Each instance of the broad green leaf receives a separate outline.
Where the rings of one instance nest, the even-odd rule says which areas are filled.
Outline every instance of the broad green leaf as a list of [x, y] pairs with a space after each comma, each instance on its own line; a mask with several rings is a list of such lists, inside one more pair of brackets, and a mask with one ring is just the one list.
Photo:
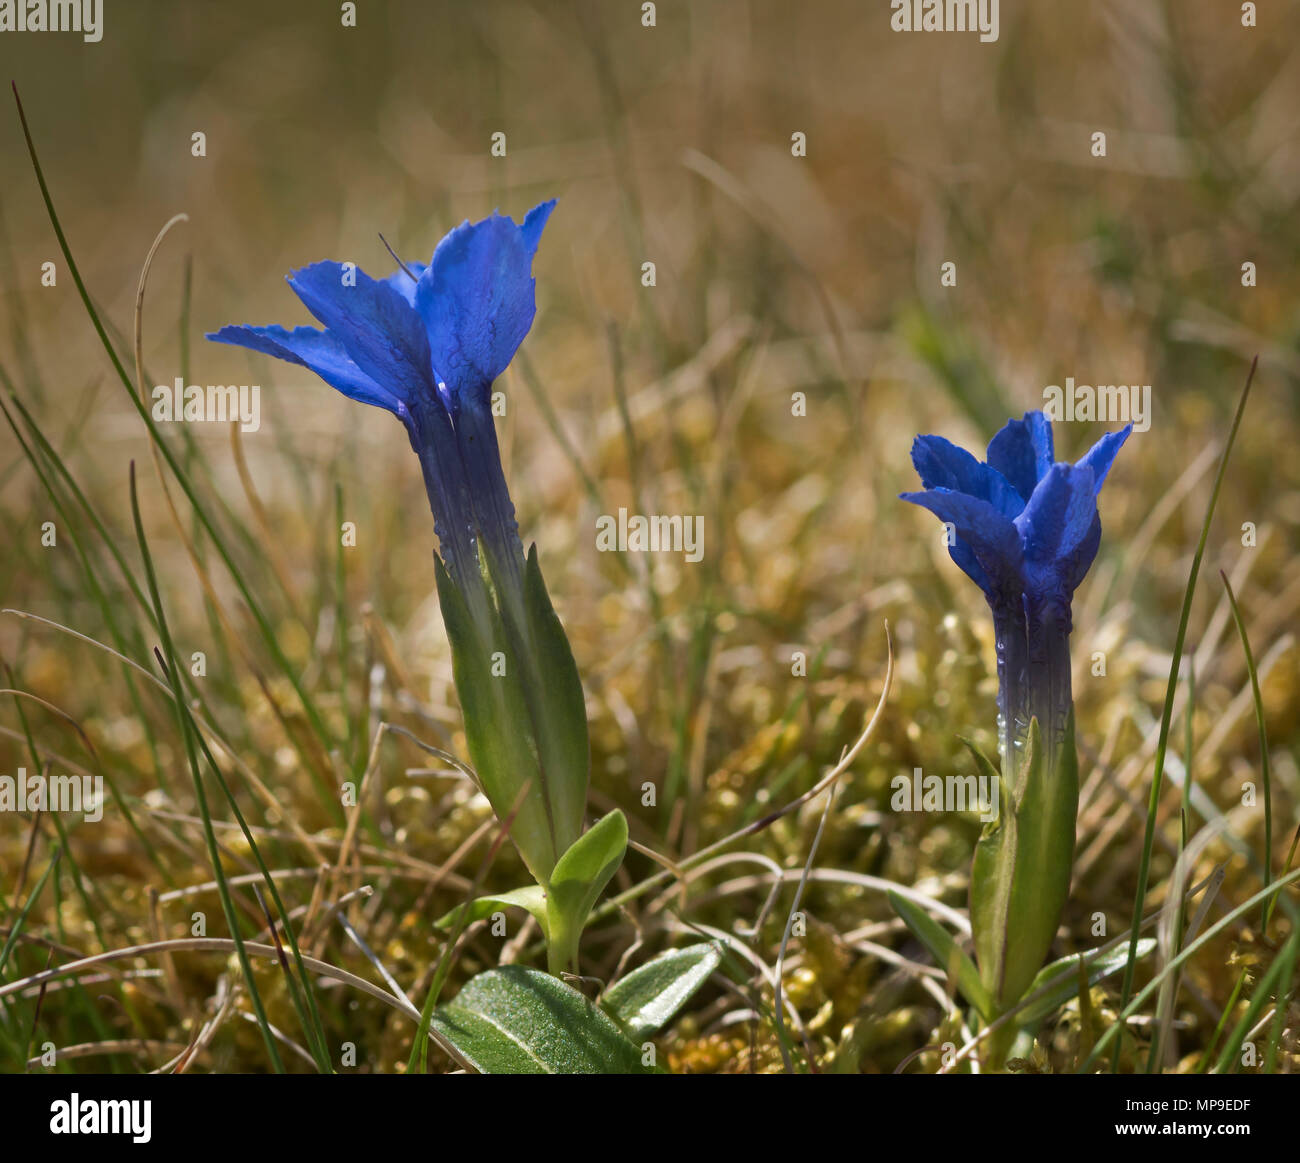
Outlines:
[[699, 989], [723, 959], [719, 943], [711, 942], [666, 951], [630, 973], [608, 989], [600, 1000], [601, 1007], [618, 1021], [633, 1039], [642, 1039], [664, 1027]]
[[993, 1011], [990, 997], [981, 980], [976, 964], [957, 945], [953, 937], [924, 910], [910, 901], [891, 891], [887, 894], [890, 904], [912, 932], [926, 947], [946, 974], [955, 977], [959, 990], [969, 1003], [974, 1006], [986, 1020], [991, 1020]]
[[[1018, 1014], [1016, 1019], [1021, 1026], [1033, 1026], [1046, 1019], [1060, 1007], [1079, 994], [1077, 971], [1078, 955], [1060, 959], [1043, 968], [1026, 991], [1027, 996], [1057, 979], [1050, 992], [1033, 1002]], [[1126, 966], [1128, 945], [1121, 945], [1103, 955], [1086, 961], [1089, 987]], [[1138, 958], [1145, 957], [1155, 949], [1156, 941], [1150, 937], [1139, 941]]]
[[579, 939], [593, 905], [622, 862], [627, 847], [628, 831], [626, 820], [621, 811], [615, 808], [575, 841], [556, 863], [547, 889], [551, 966], [553, 973], [574, 967]]
[[465, 924], [480, 920], [505, 907], [520, 907], [525, 909], [539, 921], [545, 934], [547, 924], [545, 891], [538, 885], [530, 885], [503, 893], [483, 895], [466, 904], [459, 905], [435, 922], [435, 927], [447, 929], [457, 924], [463, 911]]
[[489, 970], [471, 979], [453, 1000], [434, 1010], [432, 1024], [477, 1071], [486, 1074], [626, 1074], [654, 1072], [642, 1064], [641, 1049], [627, 1038], [613, 1020], [577, 991], [551, 975], [529, 968], [511, 965]]

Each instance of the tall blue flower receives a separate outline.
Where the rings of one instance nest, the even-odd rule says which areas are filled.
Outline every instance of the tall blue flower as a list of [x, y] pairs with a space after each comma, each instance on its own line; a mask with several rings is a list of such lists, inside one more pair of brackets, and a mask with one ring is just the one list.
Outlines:
[[529, 269], [555, 201], [538, 204], [520, 225], [501, 215], [459, 226], [443, 238], [427, 266], [415, 264], [376, 281], [350, 263], [316, 262], [288, 276], [289, 285], [324, 327], [225, 326], [208, 339], [243, 346], [307, 367], [347, 397], [391, 411], [403, 422], [421, 462], [444, 562], [456, 583], [471, 590], [477, 568], [474, 545], [479, 536], [508, 572], [519, 575], [523, 562], [513, 507], [501, 467], [490, 403], [492, 381], [504, 371], [531, 326], [535, 313], [534, 281]]
[[[1009, 421], [990, 443], [985, 462], [938, 436], [918, 436], [911, 455], [925, 489], [901, 496], [934, 512], [946, 525], [950, 556], [981, 587], [993, 615], [998, 663], [1000, 774], [972, 747], [981, 772], [1001, 785], [999, 818], [987, 825], [975, 849], [970, 888], [971, 925], [982, 988], [978, 1003], [989, 1019], [1015, 1005], [1031, 986], [1053, 940], [1069, 892], [1077, 815], [1078, 783], [1069, 653], [1072, 596], [1096, 557], [1100, 539], [1097, 495], [1132, 426], [1106, 435], [1076, 464], [1056, 462], [1050, 423], [1040, 412]], [[1004, 1057], [1016, 1027], [1009, 1024], [991, 1043], [990, 1062]]]
[[511, 836], [538, 883], [546, 886], [558, 861], [582, 834], [589, 767], [587, 727], [581, 683], [565, 636], [546, 593], [534, 548], [525, 558], [500, 457], [491, 406], [491, 383], [504, 371], [531, 327], [536, 309], [531, 265], [555, 201], [531, 209], [521, 224], [498, 214], [477, 223], [465, 222], [441, 239], [428, 266], [405, 267], [382, 279], [373, 279], [350, 263], [318, 262], [292, 273], [287, 282], [323, 327], [225, 326], [207, 338], [256, 350], [308, 368], [346, 396], [390, 411], [402, 421], [421, 464], [441, 553], [437, 573], [442, 610], [448, 631], [471, 757], [486, 794], [500, 817], [513, 819]]
[[1032, 719], [1036, 716], [1047, 743], [1062, 738], [1072, 703], [1068, 642], [1072, 627], [1071, 600], [1097, 554], [1101, 530], [1096, 499], [1115, 457], [1133, 427], [1106, 434], [1075, 464], [1055, 461], [1051, 422], [1039, 411], [1008, 422], [989, 443], [986, 463], [935, 434], [916, 437], [911, 455], [926, 491], [901, 494], [904, 499], [929, 509], [948, 525], [950, 557], [982, 588], [993, 615], [998, 656], [1000, 729], [999, 744], [1005, 773], [1014, 771]]

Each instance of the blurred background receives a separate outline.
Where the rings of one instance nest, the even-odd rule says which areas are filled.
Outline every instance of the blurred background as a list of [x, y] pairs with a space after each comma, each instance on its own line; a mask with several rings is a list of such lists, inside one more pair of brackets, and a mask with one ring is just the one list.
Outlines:
[[[1217, 461], [1252, 356], [1260, 368], [1216, 512], [1189, 627], [1196, 702], [1179, 699], [1148, 907], [1165, 900], [1191, 739], [1192, 834], [1211, 828], [1191, 879], [1228, 862], [1218, 913], [1259, 890], [1265, 819], [1241, 789], [1261, 781], [1261, 748], [1245, 662], [1218, 571], [1232, 578], [1259, 670], [1271, 758], [1274, 874], [1296, 828], [1300, 489], [1300, 308], [1296, 203], [1300, 196], [1300, 6], [1270, 2], [1248, 29], [1236, 4], [1002, 2], [999, 36], [891, 33], [885, 2], [661, 1], [648, 28], [639, 3], [465, 4], [359, 0], [353, 28], [335, 3], [106, 3], [102, 43], [67, 34], [0, 34], [0, 57], [18, 90], [72, 256], [130, 376], [140, 268], [162, 224], [184, 212], [154, 260], [142, 313], [145, 384], [260, 384], [261, 429], [235, 437], [219, 423], [159, 428], [229, 554], [231, 570], [151, 440], [93, 328], [48, 220], [14, 108], [0, 118], [0, 364], [11, 423], [0, 430], [0, 605], [45, 619], [0, 616], [0, 714], [0, 768], [103, 773], [117, 797], [102, 821], [0, 816], [0, 872], [10, 928], [57, 843], [65, 850], [2, 970], [7, 982], [75, 957], [189, 933], [196, 909], [221, 922], [184, 753], [167, 697], [108, 649], [157, 674], [127, 474], [135, 461], [143, 521], [179, 657], [204, 652], [207, 673], [186, 679], [249, 822], [262, 829], [315, 954], [369, 977], [374, 969], [321, 903], [333, 901], [417, 1002], [442, 946], [429, 921], [459, 901], [488, 853], [490, 810], [472, 788], [403, 736], [371, 749], [380, 720], [463, 756], [449, 656], [433, 586], [433, 521], [401, 426], [291, 367], [201, 338], [227, 322], [309, 323], [283, 275], [322, 257], [355, 262], [374, 276], [419, 260], [458, 222], [560, 199], [536, 260], [538, 319], [508, 374], [500, 433], [525, 543], [534, 540], [587, 689], [593, 746], [593, 811], [624, 806], [637, 842], [673, 860], [805, 792], [857, 737], [882, 691], [890, 626], [896, 679], [882, 718], [834, 802], [783, 974], [805, 1043], [824, 1069], [891, 1071], [949, 1019], [910, 963], [929, 964], [865, 876], [916, 886], [962, 908], [977, 819], [891, 812], [894, 775], [969, 770], [958, 735], [995, 747], [993, 641], [982, 598], [946, 557], [934, 519], [895, 499], [917, 483], [907, 453], [916, 432], [937, 432], [976, 451], [1055, 383], [1151, 384], [1151, 429], [1130, 438], [1102, 495], [1103, 549], [1076, 601], [1075, 657], [1083, 791], [1075, 888], [1057, 952], [1092, 947], [1097, 912], [1118, 935], [1132, 909], [1155, 739], [1183, 593]], [[761, 1018], [794, 888], [822, 812], [820, 800], [732, 850], [739, 854], [672, 889], [639, 896], [588, 935], [588, 973], [608, 980], [635, 941], [657, 949], [693, 928], [741, 941], [753, 979], [706, 991], [663, 1044], [674, 1070], [779, 1070], [777, 1042]], [[113, 962], [100, 983], [9, 996], [6, 1071], [46, 1041], [85, 1048], [58, 1069], [155, 1070], [204, 1033], [189, 1070], [268, 1068], [235, 971], [211, 953]], [[1267, 937], [1239, 926], [1187, 975], [1168, 1066], [1193, 1064]], [[704, 557], [597, 553], [596, 517], [631, 512], [703, 515]], [[327, 985], [330, 1030], [359, 1044], [363, 1071], [404, 1067], [413, 1027], [399, 1013]], [[537, 961], [516, 919], [511, 942], [472, 932], [451, 983], [503, 958]], [[360, 829], [347, 840], [335, 785], [367, 774]], [[1076, 458], [1111, 424], [1058, 424], [1057, 456]], [[1043, 1070], [1079, 1038], [1077, 1011], [1044, 1039]], [[237, 829], [219, 833], [232, 876], [255, 868]], [[270, 965], [259, 983], [282, 1028], [294, 1025]], [[514, 853], [499, 852], [486, 877], [501, 889], [521, 878]], [[634, 854], [617, 885], [627, 891], [658, 866]]]

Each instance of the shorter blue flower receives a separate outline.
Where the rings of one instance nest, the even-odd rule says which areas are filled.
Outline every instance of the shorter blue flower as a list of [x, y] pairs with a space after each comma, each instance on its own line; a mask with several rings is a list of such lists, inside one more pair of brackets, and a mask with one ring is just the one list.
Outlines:
[[1117, 453], [1133, 426], [1103, 436], [1086, 455], [1073, 465], [1055, 461], [1050, 421], [1037, 411], [1008, 422], [989, 444], [986, 463], [939, 436], [921, 435], [913, 443], [912, 458], [926, 491], [902, 494], [902, 498], [927, 508], [953, 527], [955, 538], [950, 546], [951, 557], [993, 601], [1018, 592], [1068, 605], [1099, 549], [1100, 527], [1096, 498]]
[[950, 526], [949, 551], [953, 559], [982, 589], [993, 613], [998, 651], [1002, 749], [1005, 769], [1036, 715], [1047, 740], [1061, 739], [1071, 705], [1068, 636], [1072, 627], [1071, 600], [1098, 552], [1101, 528], [1096, 499], [1117, 453], [1131, 432], [1132, 425], [1104, 436], [1075, 464], [1056, 462], [1050, 420], [1036, 410], [1006, 424], [990, 442], [984, 463], [940, 436], [919, 435], [912, 446], [912, 458], [926, 491], [901, 494], [901, 498], [929, 509]]

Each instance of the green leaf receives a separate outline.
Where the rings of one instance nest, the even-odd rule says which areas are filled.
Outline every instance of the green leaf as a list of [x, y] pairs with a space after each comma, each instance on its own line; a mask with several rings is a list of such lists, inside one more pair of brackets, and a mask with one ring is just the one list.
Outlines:
[[[1047, 1018], [1060, 1007], [1078, 995], [1079, 987], [1076, 970], [1080, 958], [1076, 955], [1053, 962], [1041, 970], [1026, 991], [1028, 996], [1058, 978], [1049, 993], [1033, 1002], [1018, 1014], [1016, 1019], [1021, 1026], [1034, 1026]], [[1100, 956], [1085, 960], [1090, 987], [1124, 967], [1128, 956], [1128, 947], [1125, 943]], [[1145, 957], [1155, 949], [1156, 941], [1150, 937], [1139, 941], [1138, 958]]]
[[[1250, 680], [1260, 749], [1260, 770], [1264, 793], [1263, 854], [1262, 875], [1266, 886], [1270, 883], [1273, 875], [1272, 841], [1273, 823], [1270, 762], [1266, 718], [1257, 668], [1245, 624], [1233, 590], [1226, 573], [1220, 570], [1235, 625], [1241, 641], [1245, 662]], [[1272, 910], [1277, 898], [1273, 896], [1263, 909], [1262, 928], [1266, 936]]]
[[595, 886], [590, 899], [592, 903], [617, 869], [623, 858], [628, 843], [628, 829], [626, 819], [620, 809], [614, 809], [578, 838], [558, 860], [550, 879], [551, 888], [558, 893], [569, 892], [569, 886]]
[[912, 932], [927, 948], [943, 971], [956, 979], [957, 986], [969, 1004], [973, 1005], [987, 1021], [993, 1018], [992, 1002], [974, 962], [957, 945], [953, 937], [923, 909], [892, 891], [887, 894], [890, 904]]
[[489, 970], [471, 979], [453, 1000], [436, 1009], [431, 1023], [478, 1072], [486, 1074], [638, 1074], [654, 1072], [642, 1064], [640, 1048], [628, 1039], [613, 1020], [580, 993], [548, 973], [513, 965]]
[[[1077, 761], [1074, 740], [1074, 717], [1071, 709], [1058, 755], [1047, 756], [1037, 718], [1031, 720], [1021, 772], [1019, 802], [1009, 793], [1006, 779], [1001, 780], [999, 819], [987, 825], [976, 846], [971, 874], [970, 911], [976, 957], [985, 987], [999, 1013], [1017, 1004], [1041, 967], [1054, 938], [1067, 899], [1072, 871], [1078, 796]], [[983, 775], [996, 775], [989, 760], [969, 744]]]
[[529, 866], [540, 883], [546, 883], [555, 860], [580, 836], [586, 816], [590, 753], [585, 703], [581, 682], [565, 632], [551, 605], [533, 546], [520, 573], [516, 563], [500, 562], [482, 540], [478, 549], [494, 591], [494, 631], [507, 658], [527, 738], [533, 747], [528, 758], [540, 804], [544, 805], [551, 841], [551, 858], [544, 869]]
[[540, 886], [530, 885], [502, 893], [485, 895], [453, 909], [434, 923], [436, 928], [449, 929], [456, 925], [464, 912], [464, 924], [487, 918], [503, 907], [519, 907], [525, 909], [538, 920], [545, 934], [547, 923], [546, 894]]
[[587, 788], [590, 764], [590, 750], [585, 700], [580, 675], [562, 624], [554, 609], [541, 572], [536, 545], [528, 551], [525, 573], [525, 596], [527, 616], [541, 671], [548, 748], [554, 756], [551, 766], [554, 782], [552, 790], [555, 812], [560, 818], [576, 820], [579, 830], [587, 808]]
[[[1210, 533], [1213, 517], [1231, 453], [1250, 393], [1258, 363], [1258, 354], [1252, 361], [1220, 459], [1196, 549], [1193, 555], [1173, 647], [1168, 680], [1154, 759], [1143, 842], [1130, 927], [1129, 946], [1130, 954], [1122, 985], [1120, 1008], [1126, 1011], [1132, 990], [1137, 948], [1148, 884], [1172, 713], [1181, 671], [1181, 664], [1199, 571]], [[1120, 1044], [1117, 1039], [1112, 1058], [1112, 1073], [1118, 1070]]]
[[453, 674], [462, 711], [469, 752], [484, 793], [499, 818], [503, 819], [514, 809], [526, 779], [532, 782], [516, 811], [509, 834], [531, 874], [543, 884], [553, 868], [558, 852], [536, 755], [530, 745], [533, 724], [521, 686], [520, 667], [507, 664], [506, 674], [492, 674], [492, 655], [506, 645], [499, 615], [490, 614], [494, 626], [486, 630], [475, 621], [467, 602], [438, 557], [434, 557], [440, 606], [452, 651]]
[[716, 941], [666, 951], [630, 973], [606, 990], [600, 1001], [601, 1007], [618, 1021], [633, 1039], [642, 1039], [664, 1027], [701, 987], [721, 962], [723, 951]]
[[553, 971], [574, 967], [576, 960], [578, 941], [593, 905], [622, 862], [627, 847], [628, 831], [626, 819], [620, 810], [615, 809], [582, 834], [557, 861], [547, 888], [551, 966]]
[[977, 842], [972, 864], [969, 903], [974, 949], [982, 981], [991, 1000], [998, 991], [997, 986], [1002, 977], [1004, 954], [1003, 936], [1007, 926], [1007, 911], [1010, 893], [1009, 878], [999, 874], [1001, 865], [1014, 857], [1016, 828], [1014, 801], [1006, 782], [985, 754], [972, 742], [962, 739], [975, 761], [981, 778], [998, 781], [1000, 807], [998, 818], [986, 824]]

